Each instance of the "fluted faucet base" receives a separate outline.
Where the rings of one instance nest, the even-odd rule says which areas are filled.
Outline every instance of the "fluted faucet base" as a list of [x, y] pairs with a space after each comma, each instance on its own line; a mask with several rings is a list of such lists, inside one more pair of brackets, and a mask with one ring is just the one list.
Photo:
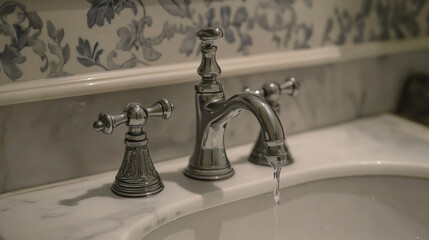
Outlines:
[[225, 153], [225, 149], [208, 149], [204, 150], [201, 150], [197, 156], [192, 156], [198, 160], [193, 159], [189, 162], [198, 163], [205, 163], [198, 166], [194, 166], [190, 164], [188, 166], [184, 171], [184, 174], [188, 177], [199, 180], [214, 181], [219, 180], [223, 180], [231, 177], [234, 175], [234, 171], [229, 162], [227, 158]]
[[153, 195], [162, 191], [164, 187], [162, 182], [160, 178], [158, 178], [155, 182], [148, 184], [128, 184], [130, 183], [119, 181], [121, 180], [116, 179], [111, 188], [112, 192], [120, 196], [127, 197], [146, 197], [152, 195]]
[[232, 167], [228, 167], [223, 169], [220, 169], [210, 170], [193, 168], [188, 166], [185, 170], [184, 173], [186, 176], [194, 179], [208, 181], [214, 181], [227, 179], [233, 176], [234, 175], [234, 171]]
[[111, 189], [115, 194], [126, 197], [144, 197], [155, 194], [163, 190], [164, 187], [160, 177], [153, 164], [146, 144], [147, 140], [143, 142], [132, 142], [124, 141], [127, 143], [136, 145], [141, 144], [144, 146], [139, 146], [133, 147], [127, 146], [125, 152], [123, 162], [118, 172], [112, 185]]

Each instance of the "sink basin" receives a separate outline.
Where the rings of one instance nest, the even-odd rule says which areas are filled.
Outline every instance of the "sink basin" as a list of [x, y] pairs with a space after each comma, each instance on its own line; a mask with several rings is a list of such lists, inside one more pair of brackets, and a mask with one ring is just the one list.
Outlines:
[[429, 179], [410, 177], [382, 176], [360, 176], [329, 179], [306, 183], [283, 189], [281, 193], [281, 203], [279, 207], [279, 225], [277, 238], [274, 221], [274, 203], [272, 193], [261, 195], [222, 205], [192, 214], [169, 223], [159, 228], [146, 236], [143, 240], [190, 240], [194, 239], [215, 240], [231, 240], [242, 239], [253, 240], [270, 239], [296, 239], [303, 240], [307, 239], [330, 240], [374, 239], [381, 240], [429, 239]]

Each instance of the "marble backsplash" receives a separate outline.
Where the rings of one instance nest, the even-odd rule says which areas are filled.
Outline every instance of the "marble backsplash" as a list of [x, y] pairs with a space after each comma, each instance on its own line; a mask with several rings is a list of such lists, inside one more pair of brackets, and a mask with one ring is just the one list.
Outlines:
[[[162, 97], [167, 98], [177, 106], [172, 118], [166, 121], [158, 118], [150, 118], [146, 127], [152, 159], [156, 162], [191, 154], [194, 142], [195, 122], [194, 89], [193, 82], [173, 85], [118, 92], [4, 106], [0, 108], [0, 193], [22, 188], [85, 176], [106, 171], [118, 169], [122, 160], [124, 149], [123, 139], [126, 127], [118, 127], [112, 135], [97, 134], [92, 128], [92, 124], [97, 118], [99, 112], [120, 113], [129, 102], [139, 102], [148, 107]], [[302, 86], [299, 96], [294, 98], [285, 96], [281, 98], [281, 118], [287, 136], [302, 131], [334, 124], [352, 119], [394, 110], [404, 80], [410, 72], [423, 72], [428, 73], [429, 51], [424, 51], [360, 60], [244, 76], [225, 79], [220, 78], [228, 97], [239, 91], [245, 86], [257, 88], [267, 81], [282, 81], [288, 76], [294, 76], [302, 81]], [[226, 142], [228, 146], [252, 142], [256, 139], [259, 129], [257, 121], [249, 114], [245, 112], [228, 124], [226, 135]]]
[[279, 51], [290, 51], [334, 45], [339, 46], [351, 46], [371, 42], [400, 41], [415, 38], [427, 38], [429, 34], [429, 5], [427, 0], [355, 0], [351, 1], [335, 0], [189, 0], [174, 1], [170, 0], [81, 0], [77, 1], [59, 0], [17, 0], [15, 1], [0, 1], [0, 84], [38, 79], [53, 78], [78, 74], [130, 68], [144, 68], [161, 65], [195, 61], [199, 59], [198, 43], [194, 32], [205, 26], [219, 26], [224, 29], [225, 37], [218, 44], [225, 58]]

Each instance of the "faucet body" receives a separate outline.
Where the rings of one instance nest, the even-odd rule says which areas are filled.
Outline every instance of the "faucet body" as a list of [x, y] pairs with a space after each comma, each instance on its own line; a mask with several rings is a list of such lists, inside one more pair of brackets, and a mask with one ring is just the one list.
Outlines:
[[202, 180], [222, 180], [230, 177], [235, 173], [230, 164], [225, 151], [224, 137], [226, 128], [228, 122], [239, 114], [242, 110], [246, 110], [252, 113], [260, 123], [265, 144], [267, 148], [266, 159], [269, 162], [273, 162], [282, 161], [287, 159], [287, 150], [285, 144], [285, 139], [282, 125], [276, 113], [263, 98], [251, 93], [239, 93], [226, 100], [222, 85], [215, 79], [222, 72], [216, 62], [215, 55], [217, 48], [212, 43], [216, 36], [221, 37], [223, 33], [219, 28], [204, 28], [196, 34], [204, 41], [201, 46], [202, 58], [202, 62], [197, 72], [202, 76], [202, 80], [195, 85], [195, 91], [196, 115], [197, 123], [195, 148], [188, 165], [184, 172], [185, 175], [192, 178]]

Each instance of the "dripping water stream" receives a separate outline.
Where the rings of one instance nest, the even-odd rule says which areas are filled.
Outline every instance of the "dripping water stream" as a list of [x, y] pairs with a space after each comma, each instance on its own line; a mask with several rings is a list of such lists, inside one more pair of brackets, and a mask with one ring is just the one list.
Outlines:
[[274, 192], [273, 190], [274, 196], [274, 203], [275, 201], [274, 208], [274, 216], [275, 240], [279, 240], [279, 214], [280, 194], [280, 176], [283, 164], [283, 161], [276, 161], [278, 162], [270, 163], [273, 168], [273, 172]]

